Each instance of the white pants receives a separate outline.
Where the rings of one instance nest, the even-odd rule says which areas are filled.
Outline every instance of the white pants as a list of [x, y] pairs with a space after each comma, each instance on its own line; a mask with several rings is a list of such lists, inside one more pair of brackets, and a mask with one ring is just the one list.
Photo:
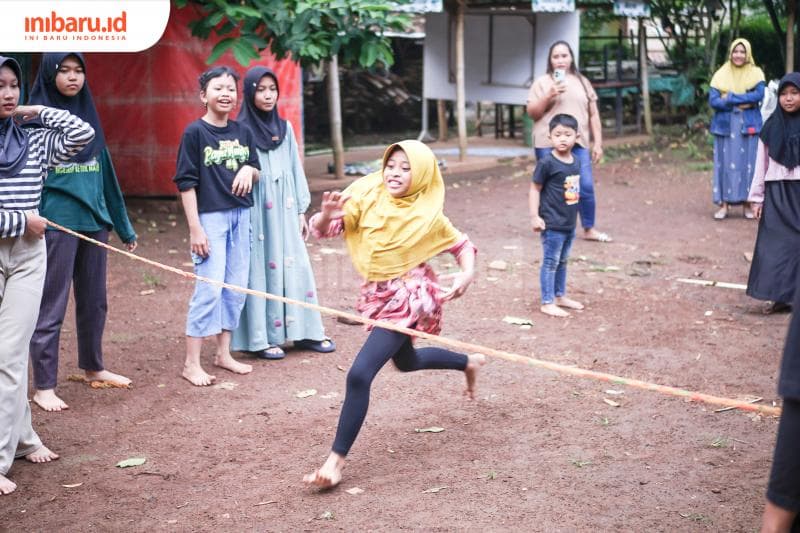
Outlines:
[[36, 325], [46, 269], [46, 248], [44, 239], [31, 240], [24, 238], [1, 238], [0, 243], [0, 474], [5, 475], [10, 469], [14, 459], [32, 453], [43, 445], [32, 427], [30, 406], [27, 397], [29, 344]]

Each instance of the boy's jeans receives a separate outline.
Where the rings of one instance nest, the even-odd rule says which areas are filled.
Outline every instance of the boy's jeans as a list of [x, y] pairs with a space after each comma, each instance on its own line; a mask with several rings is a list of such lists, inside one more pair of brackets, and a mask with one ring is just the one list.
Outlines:
[[542, 305], [554, 303], [555, 297], [560, 297], [566, 295], [566, 285], [567, 263], [571, 246], [575, 236], [575, 229], [568, 231], [551, 230], [545, 229], [541, 236], [543, 251], [543, 256], [540, 274], [541, 298]]

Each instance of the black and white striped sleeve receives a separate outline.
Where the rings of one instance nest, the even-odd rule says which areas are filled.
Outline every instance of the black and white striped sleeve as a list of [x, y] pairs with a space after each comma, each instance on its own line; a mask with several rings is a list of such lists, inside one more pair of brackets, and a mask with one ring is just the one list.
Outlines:
[[40, 114], [40, 118], [46, 129], [37, 130], [41, 135], [31, 136], [31, 144], [41, 143], [41, 146], [30, 146], [37, 151], [41, 150], [44, 157], [43, 166], [53, 168], [62, 163], [66, 162], [94, 139], [94, 130], [91, 125], [65, 110], [45, 107]]

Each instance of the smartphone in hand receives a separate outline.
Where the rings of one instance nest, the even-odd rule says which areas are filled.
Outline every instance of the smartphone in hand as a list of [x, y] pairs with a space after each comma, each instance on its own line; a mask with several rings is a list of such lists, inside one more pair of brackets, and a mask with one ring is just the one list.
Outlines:
[[565, 80], [566, 72], [564, 69], [554, 69], [553, 73], [553, 77], [556, 83], [561, 83]]

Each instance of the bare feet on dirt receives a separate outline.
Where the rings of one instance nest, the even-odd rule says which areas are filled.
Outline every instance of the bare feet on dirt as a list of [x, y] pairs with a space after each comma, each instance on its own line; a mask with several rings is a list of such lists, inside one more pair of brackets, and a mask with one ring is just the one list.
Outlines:
[[87, 381], [98, 381], [112, 383], [118, 386], [125, 387], [131, 386], [132, 382], [129, 378], [106, 370], [96, 371], [90, 371], [86, 370], [85, 374]]
[[464, 371], [466, 379], [467, 385], [464, 393], [470, 400], [474, 399], [475, 385], [478, 371], [486, 362], [486, 358], [484, 354], [480, 353], [474, 353], [469, 355], [468, 356], [468, 363]]
[[59, 459], [59, 455], [52, 451], [48, 448], [43, 445], [35, 451], [25, 456], [25, 459], [33, 463], [44, 463], [53, 461]]
[[0, 474], [0, 495], [6, 495], [10, 494], [16, 490], [17, 486], [16, 484], [4, 476]]
[[34, 393], [33, 398], [34, 403], [44, 410], [50, 412], [57, 412], [68, 409], [70, 408], [65, 402], [56, 395], [54, 389], [47, 389], [45, 390], [38, 390]]
[[345, 458], [332, 451], [321, 468], [303, 477], [303, 481], [307, 484], [323, 489], [329, 489], [335, 487], [340, 483], [342, 476], [342, 472], [345, 462]]
[[214, 365], [221, 368], [225, 369], [237, 374], [247, 374], [251, 372], [253, 368], [251, 365], [238, 362], [229, 354], [225, 355], [217, 354], [214, 360]]
[[562, 296], [560, 297], [556, 297], [555, 302], [557, 306], [576, 310], [580, 310], [584, 309], [584, 305], [579, 302], [566, 297]]
[[193, 366], [185, 365], [182, 374], [183, 377], [195, 386], [208, 386], [212, 384], [216, 377], [207, 373], [199, 366]]
[[545, 314], [555, 317], [563, 318], [571, 316], [570, 314], [559, 307], [554, 303], [545, 304], [540, 307], [540, 311]]

